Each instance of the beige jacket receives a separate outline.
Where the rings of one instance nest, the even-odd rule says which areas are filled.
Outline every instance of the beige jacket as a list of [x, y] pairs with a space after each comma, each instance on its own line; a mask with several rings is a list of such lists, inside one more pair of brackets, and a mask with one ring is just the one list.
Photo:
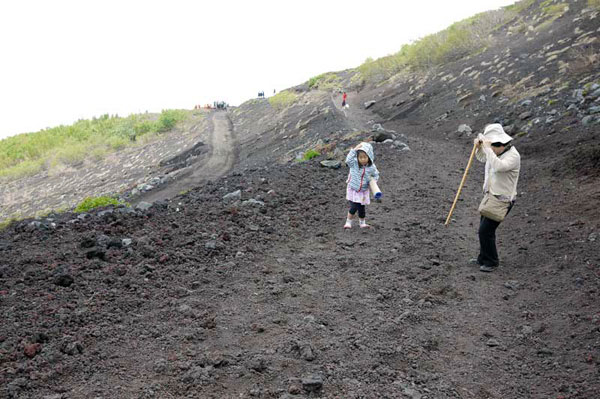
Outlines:
[[477, 159], [481, 162], [485, 162], [485, 178], [483, 188], [483, 193], [489, 193], [496, 196], [501, 200], [506, 201], [511, 201], [515, 199], [517, 195], [517, 186], [520, 169], [520, 155], [514, 146], [499, 156], [497, 156], [491, 148], [485, 148], [481, 145], [476, 152]]

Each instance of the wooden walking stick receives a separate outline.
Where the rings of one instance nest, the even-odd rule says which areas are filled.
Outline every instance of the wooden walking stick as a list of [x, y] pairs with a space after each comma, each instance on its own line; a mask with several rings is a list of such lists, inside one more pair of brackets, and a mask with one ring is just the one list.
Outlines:
[[474, 144], [473, 147], [468, 163], [463, 176], [457, 192], [453, 203], [447, 218], [444, 225], [448, 225], [455, 207], [461, 191], [467, 176], [469, 170], [474, 156], [476, 152], [477, 146], [478, 145]]

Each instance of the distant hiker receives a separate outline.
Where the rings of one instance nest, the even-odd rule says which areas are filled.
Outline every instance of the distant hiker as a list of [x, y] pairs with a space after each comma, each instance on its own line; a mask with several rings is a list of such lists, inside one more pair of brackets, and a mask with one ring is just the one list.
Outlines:
[[345, 92], [343, 92], [342, 99], [343, 99], [342, 102], [342, 107], [345, 107], [346, 105], [347, 93]]
[[484, 272], [492, 272], [499, 264], [495, 238], [495, 232], [500, 223], [513, 207], [517, 194], [517, 186], [520, 169], [520, 155], [512, 143], [512, 137], [505, 133], [501, 125], [496, 123], [485, 126], [484, 134], [479, 134], [474, 143], [477, 147], [476, 156], [478, 160], [485, 163], [485, 176], [483, 188], [484, 197], [479, 207], [481, 216], [479, 230], [480, 251], [477, 259], [472, 259], [470, 263], [476, 263], [480, 265], [480, 270]]
[[347, 181], [347, 185], [346, 198], [349, 202], [349, 209], [346, 222], [343, 227], [346, 229], [352, 228], [352, 221], [358, 211], [359, 222], [360, 228], [370, 228], [371, 226], [366, 223], [366, 205], [370, 204], [370, 192], [369, 183], [372, 179], [376, 181], [379, 179], [379, 173], [374, 161], [375, 157], [372, 145], [368, 143], [361, 143], [350, 150], [346, 158], [346, 163], [350, 169]]

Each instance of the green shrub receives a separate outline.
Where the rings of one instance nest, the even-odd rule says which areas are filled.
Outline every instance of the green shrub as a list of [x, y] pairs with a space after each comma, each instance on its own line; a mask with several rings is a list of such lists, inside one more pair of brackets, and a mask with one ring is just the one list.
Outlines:
[[318, 84], [319, 81], [323, 78], [324, 74], [320, 74], [322, 75], [318, 75], [309, 79], [307, 83], [309, 88], [316, 88]]
[[44, 168], [45, 161], [41, 159], [37, 159], [35, 160], [29, 160], [23, 161], [17, 164], [0, 170], [0, 178], [8, 180], [18, 179], [23, 177], [30, 176], [34, 175], [40, 172]]
[[19, 216], [11, 216], [11, 217], [3, 221], [0, 221], [0, 231], [2, 231], [9, 227], [11, 224], [20, 220], [21, 220], [21, 217]]
[[587, 5], [588, 3], [588, 7], [598, 9], [600, 9], [600, 0], [588, 0]]
[[158, 123], [158, 131], [162, 132], [170, 130], [175, 127], [176, 123], [184, 119], [185, 117], [185, 112], [180, 110], [163, 110], [159, 118]]
[[540, 31], [551, 27], [553, 22], [564, 14], [568, 9], [568, 5], [559, 3], [560, 4], [552, 4], [546, 5], [542, 7], [542, 11], [545, 17], [548, 17], [548, 19], [536, 27], [536, 30]]
[[498, 10], [478, 14], [472, 17], [453, 24], [445, 30], [422, 38], [411, 44], [406, 44], [402, 46], [399, 52], [376, 60], [368, 59], [356, 70], [365, 81], [379, 81], [389, 78], [407, 68], [415, 70], [421, 70], [445, 63], [455, 61], [464, 57], [481, 51], [490, 45], [488, 37], [494, 28], [504, 23], [512, 17], [512, 13], [502, 10]]
[[284, 90], [269, 98], [268, 100], [271, 106], [277, 110], [281, 110], [291, 105], [295, 102], [297, 98], [296, 94], [288, 90]]
[[334, 73], [326, 73], [310, 78], [308, 82], [307, 82], [309, 89], [332, 90], [341, 89], [341, 77]]
[[136, 136], [140, 136], [150, 132], [156, 131], [158, 130], [158, 126], [156, 122], [147, 120], [142, 121], [138, 122], [133, 126], [133, 128], [136, 134]]
[[124, 118], [116, 116], [112, 117], [107, 114], [87, 120], [80, 120], [69, 126], [64, 125], [35, 132], [17, 135], [0, 140], [0, 178], [15, 179], [38, 173], [44, 166], [54, 166], [60, 163], [67, 164], [77, 163], [86, 158], [88, 154], [93, 154], [96, 160], [103, 155], [132, 144], [140, 137], [172, 129], [178, 122], [182, 121], [187, 117], [188, 113], [182, 110], [164, 110], [156, 121], [152, 120], [152, 115], [134, 115]]
[[519, 14], [531, 7], [535, 2], [537, 0], [522, 0], [510, 5], [503, 8], [506, 10], [512, 12], [516, 14]]
[[309, 150], [305, 152], [302, 158], [302, 161], [308, 161], [312, 159], [321, 155], [319, 152], [313, 149], [309, 149]]
[[107, 196], [101, 196], [97, 197], [87, 197], [75, 208], [75, 212], [79, 213], [86, 212], [96, 208], [111, 205], [119, 205], [119, 201], [115, 198]]

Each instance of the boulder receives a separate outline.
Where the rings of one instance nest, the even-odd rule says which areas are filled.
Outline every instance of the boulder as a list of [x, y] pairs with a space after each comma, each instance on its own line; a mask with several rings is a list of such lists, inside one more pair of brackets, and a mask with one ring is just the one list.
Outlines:
[[227, 194], [224, 196], [223, 197], [223, 201], [228, 202], [234, 202], [241, 199], [241, 190], [238, 190]]
[[365, 109], [368, 109], [373, 106], [376, 102], [377, 101], [372, 100], [371, 101], [365, 102], [364, 105]]
[[339, 169], [341, 166], [341, 162], [338, 160], [324, 160], [320, 162], [320, 164], [323, 168], [324, 167], [335, 169]]
[[460, 124], [457, 131], [462, 134], [464, 133], [468, 135], [472, 134], [472, 130], [470, 126], [466, 124]]
[[389, 139], [392, 139], [392, 135], [383, 131], [379, 131], [373, 135], [373, 140], [378, 143], [384, 142], [385, 141]]

